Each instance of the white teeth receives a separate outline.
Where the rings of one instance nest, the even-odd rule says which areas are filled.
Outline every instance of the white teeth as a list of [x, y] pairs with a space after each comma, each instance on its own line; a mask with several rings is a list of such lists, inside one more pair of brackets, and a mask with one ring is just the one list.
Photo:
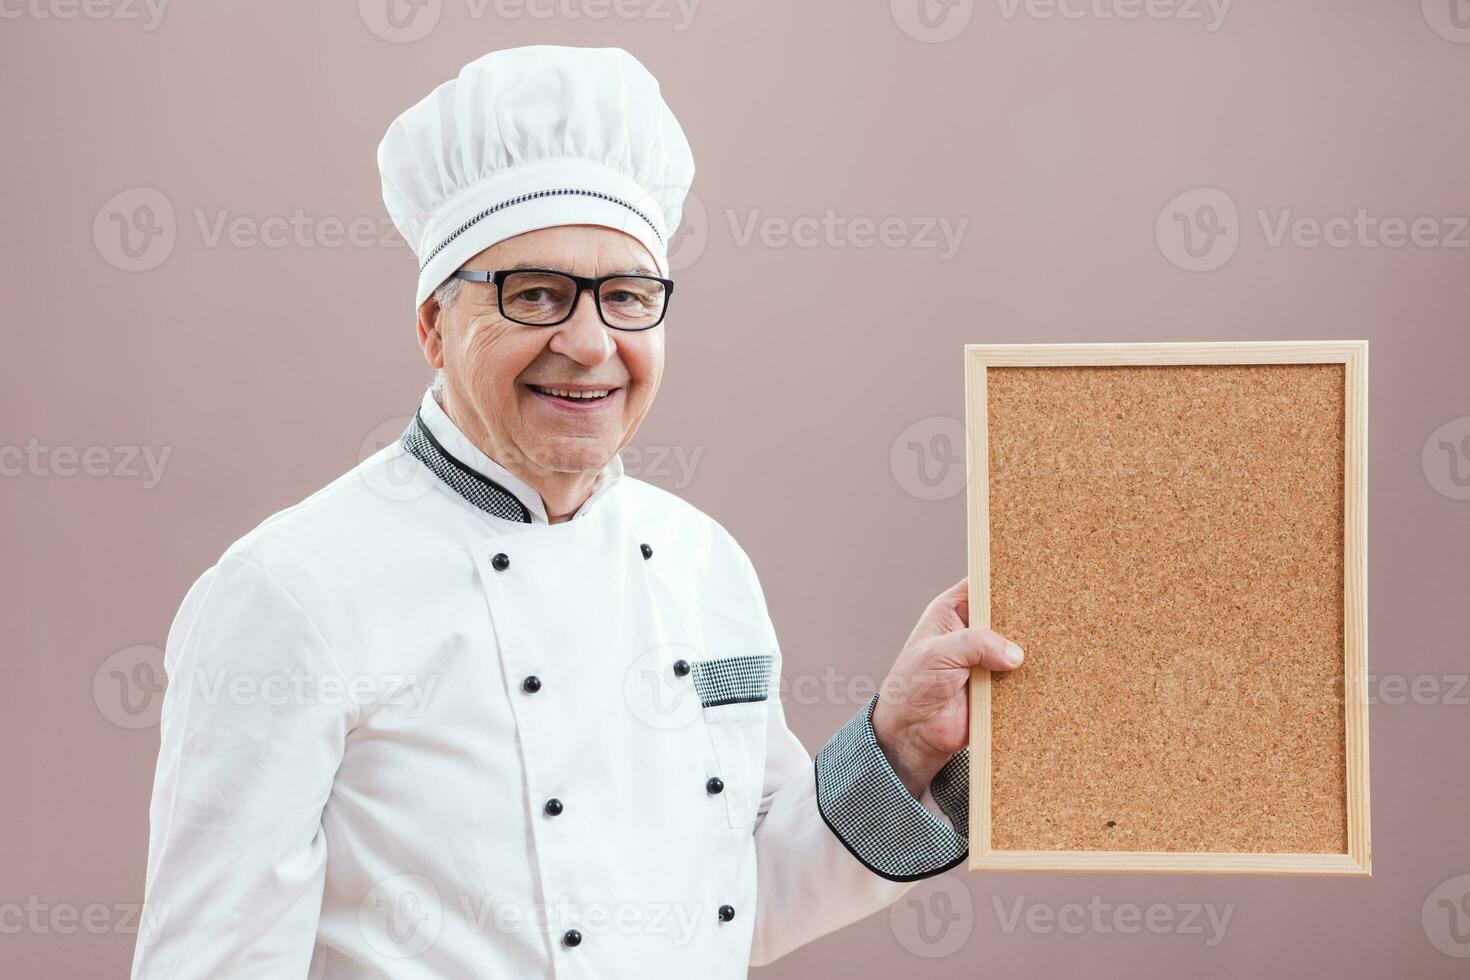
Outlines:
[[593, 399], [603, 397], [609, 394], [610, 389], [597, 389], [576, 391], [542, 386], [532, 386], [541, 392], [553, 395], [576, 399]]

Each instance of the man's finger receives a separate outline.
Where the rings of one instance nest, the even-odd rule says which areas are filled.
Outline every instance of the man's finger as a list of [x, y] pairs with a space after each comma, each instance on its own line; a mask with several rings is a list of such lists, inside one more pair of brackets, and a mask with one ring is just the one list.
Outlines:
[[992, 630], [978, 627], [970, 628], [966, 627], [935, 638], [932, 642], [934, 652], [958, 665], [983, 668], [994, 671], [1006, 671], [1018, 667], [1024, 659], [1023, 651], [1014, 643]]
[[967, 576], [935, 598], [930, 607], [937, 607], [942, 610], [952, 612], [966, 625], [968, 625], [968, 604], [969, 596]]
[[969, 626], [969, 598], [968, 577], [966, 577], [950, 589], [948, 594], [951, 598], [956, 613], [965, 624]]

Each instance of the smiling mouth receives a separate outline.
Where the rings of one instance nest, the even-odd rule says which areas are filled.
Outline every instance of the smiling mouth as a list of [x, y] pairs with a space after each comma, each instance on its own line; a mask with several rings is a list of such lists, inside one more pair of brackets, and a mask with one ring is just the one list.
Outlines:
[[620, 389], [616, 387], [594, 388], [567, 388], [527, 384], [530, 389], [542, 395], [572, 404], [590, 404], [606, 399]]

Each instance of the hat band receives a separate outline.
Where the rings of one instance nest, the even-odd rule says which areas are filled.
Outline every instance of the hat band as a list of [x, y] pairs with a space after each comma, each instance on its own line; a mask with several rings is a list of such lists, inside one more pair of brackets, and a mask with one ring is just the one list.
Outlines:
[[420, 274], [424, 271], [432, 260], [445, 248], [480, 221], [498, 212], [514, 205], [546, 197], [568, 195], [593, 197], [622, 206], [646, 222], [660, 245], [665, 242], [658, 228], [648, 215], [628, 201], [601, 191], [586, 189], [562, 188], [538, 191], [517, 196], [498, 203], [474, 215], [453, 231], [426, 255], [420, 266]]

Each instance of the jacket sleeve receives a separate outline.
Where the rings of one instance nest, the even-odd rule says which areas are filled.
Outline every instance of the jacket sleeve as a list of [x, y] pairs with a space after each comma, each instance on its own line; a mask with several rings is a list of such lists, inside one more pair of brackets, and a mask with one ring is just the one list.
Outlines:
[[757, 904], [751, 965], [765, 965], [804, 944], [890, 905], [920, 881], [956, 866], [967, 856], [966, 826], [968, 751], [955, 755], [937, 775], [921, 801], [910, 794], [879, 747], [870, 721], [876, 695], [831, 737], [813, 760], [787, 725], [778, 699], [771, 704], [764, 794], [755, 829], [758, 867]]
[[150, 810], [150, 840], [143, 916], [131, 970], [134, 979], [306, 977], [312, 957], [324, 883], [326, 852], [321, 817], [356, 709], [346, 698], [344, 678], [326, 642], [304, 611], [265, 569], [241, 557], [227, 556], [191, 588], [170, 632], [164, 657], [168, 681], [160, 726], [160, 748]]
[[755, 829], [757, 853], [757, 904], [751, 960], [753, 966], [768, 964], [800, 946], [890, 905], [920, 881], [956, 866], [967, 857], [968, 750], [954, 756], [936, 776], [922, 798], [915, 798], [902, 782], [879, 745], [870, 719], [878, 696], [873, 696], [827, 741], [814, 760], [788, 726], [773, 677], [763, 792]]

